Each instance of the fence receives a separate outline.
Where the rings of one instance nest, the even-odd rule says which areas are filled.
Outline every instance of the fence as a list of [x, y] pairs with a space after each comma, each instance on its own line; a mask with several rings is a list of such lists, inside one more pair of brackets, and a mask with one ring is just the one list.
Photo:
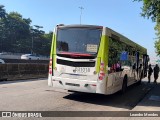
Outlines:
[[41, 64], [33, 63], [35, 64], [27, 63], [21, 63], [19, 64], [0, 64], [0, 77], [1, 81], [3, 79], [11, 80], [24, 79], [36, 78], [47, 77], [48, 75], [48, 64]]

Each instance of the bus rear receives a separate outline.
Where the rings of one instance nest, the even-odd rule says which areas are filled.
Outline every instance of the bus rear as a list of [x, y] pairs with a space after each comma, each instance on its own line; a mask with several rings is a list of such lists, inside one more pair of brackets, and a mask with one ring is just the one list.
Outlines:
[[93, 93], [98, 93], [105, 94], [106, 88], [106, 82], [105, 80], [107, 60], [106, 58], [107, 54], [107, 50], [103, 50], [107, 48], [106, 37], [104, 34], [104, 28], [100, 26], [82, 25], [69, 25], [71, 26], [58, 25], [55, 30], [54, 33], [52, 43], [50, 59], [49, 71], [48, 84], [49, 86], [53, 86], [54, 88], [58, 88], [75, 91]]

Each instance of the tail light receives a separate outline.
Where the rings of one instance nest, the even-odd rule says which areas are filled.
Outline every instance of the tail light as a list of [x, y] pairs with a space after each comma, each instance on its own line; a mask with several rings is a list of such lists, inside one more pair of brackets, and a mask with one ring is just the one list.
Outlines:
[[52, 74], [52, 59], [50, 59], [49, 66], [49, 74]]
[[104, 63], [101, 63], [100, 68], [99, 80], [103, 80], [105, 75], [104, 67]]

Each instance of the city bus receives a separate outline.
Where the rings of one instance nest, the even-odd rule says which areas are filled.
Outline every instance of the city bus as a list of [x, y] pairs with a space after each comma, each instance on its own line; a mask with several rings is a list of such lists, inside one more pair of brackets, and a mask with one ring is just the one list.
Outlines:
[[63, 89], [71, 91], [79, 92], [92, 93], [104, 94], [109, 95], [107, 94], [112, 94], [118, 91], [122, 91], [122, 93], [126, 92], [127, 87], [135, 83], [141, 83], [141, 81], [147, 74], [147, 70], [149, 58], [147, 54], [147, 49], [130, 40], [126, 37], [111, 29], [107, 27], [94, 25], [66, 25], [60, 24], [54, 29], [52, 42], [51, 49], [49, 67], [48, 86], [52, 86], [55, 88]]

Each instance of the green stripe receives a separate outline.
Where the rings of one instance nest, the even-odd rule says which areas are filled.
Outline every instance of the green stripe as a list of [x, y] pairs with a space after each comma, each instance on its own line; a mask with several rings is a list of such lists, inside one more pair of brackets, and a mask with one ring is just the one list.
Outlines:
[[56, 61], [56, 34], [54, 33], [53, 35], [51, 49], [50, 58], [52, 59], [53, 63], [53, 69], [55, 67]]
[[98, 56], [96, 57], [98, 57], [96, 65], [96, 72], [99, 73], [100, 71], [100, 63], [102, 63], [103, 61], [104, 65], [105, 72], [107, 72], [106, 69], [106, 65], [108, 65], [108, 55], [109, 47], [108, 49], [109, 44], [108, 46], [109, 42], [109, 37], [105, 35], [102, 35], [101, 39], [100, 48], [99, 46]]

